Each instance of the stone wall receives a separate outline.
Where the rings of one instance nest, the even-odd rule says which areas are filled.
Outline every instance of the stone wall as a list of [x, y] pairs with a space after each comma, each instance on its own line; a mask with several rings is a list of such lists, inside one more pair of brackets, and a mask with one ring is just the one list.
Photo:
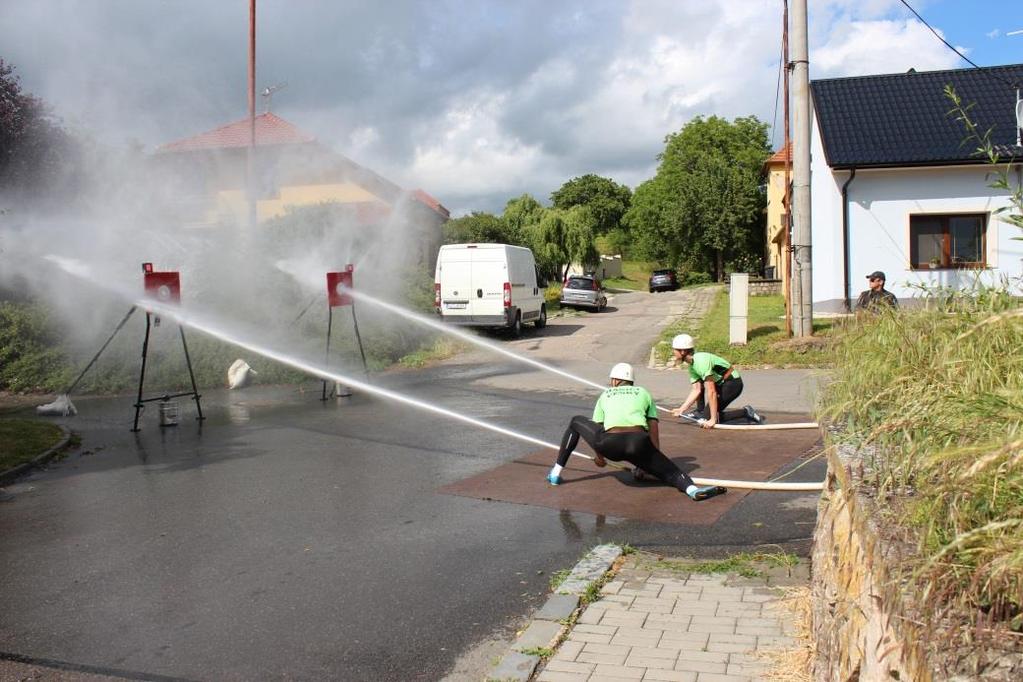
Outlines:
[[753, 280], [751, 279], [749, 283], [749, 296], [756, 296], [778, 295], [782, 293], [781, 286], [781, 280], [774, 279], [772, 280]]
[[856, 481], [848, 463], [842, 461], [833, 447], [829, 452], [829, 471], [820, 506], [812, 556], [812, 624], [816, 646], [813, 674], [815, 682], [870, 680], [909, 680], [928, 682], [939, 679], [928, 666], [924, 653], [915, 643], [928, 641], [904, 615], [902, 599], [897, 587], [892, 586], [886, 553], [891, 548], [880, 543], [870, 521], [870, 499], [856, 493]]

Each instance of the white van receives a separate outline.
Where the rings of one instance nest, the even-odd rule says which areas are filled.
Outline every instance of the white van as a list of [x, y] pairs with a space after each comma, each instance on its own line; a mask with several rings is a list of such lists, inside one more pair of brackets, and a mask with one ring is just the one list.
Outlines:
[[459, 325], [509, 328], [516, 336], [521, 333], [523, 324], [533, 322], [539, 330], [546, 325], [547, 316], [544, 292], [538, 285], [535, 259], [530, 249], [511, 245], [480, 243], [444, 245], [439, 249], [435, 278], [435, 308], [445, 322]]

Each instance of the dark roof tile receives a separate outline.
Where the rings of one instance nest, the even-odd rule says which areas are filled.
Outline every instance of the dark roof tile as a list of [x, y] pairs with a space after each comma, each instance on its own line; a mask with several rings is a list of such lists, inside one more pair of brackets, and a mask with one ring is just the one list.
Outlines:
[[965, 106], [972, 105], [970, 116], [982, 131], [991, 128], [991, 142], [1004, 154], [1007, 149], [1020, 157], [1023, 149], [1016, 147], [1015, 88], [1023, 84], [1023, 64], [993, 67], [816, 80], [810, 85], [828, 165], [833, 168], [949, 165], [983, 162], [976, 153], [976, 142], [964, 142], [967, 134], [963, 124], [949, 114], [953, 104], [944, 94], [944, 86], [952, 84]]

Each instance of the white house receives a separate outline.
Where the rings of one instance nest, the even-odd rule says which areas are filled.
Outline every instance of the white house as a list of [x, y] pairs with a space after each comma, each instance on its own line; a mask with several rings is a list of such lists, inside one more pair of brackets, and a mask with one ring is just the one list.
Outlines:
[[[1023, 147], [1018, 146], [1016, 110], [1017, 90], [1023, 83], [1023, 65], [816, 80], [811, 84], [815, 114], [811, 150], [813, 300], [814, 310], [841, 310], [866, 287], [865, 275], [878, 269], [887, 273], [887, 288], [903, 300], [922, 295], [922, 287], [942, 286], [969, 287], [977, 280], [989, 284], [1007, 280], [1019, 293], [1023, 268], [1023, 240], [1023, 231], [1000, 219], [995, 212], [1009, 204], [1009, 192], [990, 188], [999, 170], [1008, 170], [1010, 185], [1022, 182], [1020, 163], [1009, 163], [1013, 156], [1023, 162]], [[944, 93], [945, 85], [952, 85], [981, 131], [991, 128], [991, 139], [1002, 159], [996, 167], [976, 152], [977, 141], [967, 141], [967, 129], [949, 112], [954, 106]]]

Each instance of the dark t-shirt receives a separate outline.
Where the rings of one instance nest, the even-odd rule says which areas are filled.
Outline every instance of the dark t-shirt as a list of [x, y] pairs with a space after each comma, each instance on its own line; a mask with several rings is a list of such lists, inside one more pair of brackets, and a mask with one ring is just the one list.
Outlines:
[[892, 308], [898, 308], [898, 304], [897, 299], [894, 294], [882, 288], [883, 289], [877, 291], [870, 289], [862, 292], [859, 297], [855, 306], [857, 310], [877, 310], [884, 306], [888, 306]]

